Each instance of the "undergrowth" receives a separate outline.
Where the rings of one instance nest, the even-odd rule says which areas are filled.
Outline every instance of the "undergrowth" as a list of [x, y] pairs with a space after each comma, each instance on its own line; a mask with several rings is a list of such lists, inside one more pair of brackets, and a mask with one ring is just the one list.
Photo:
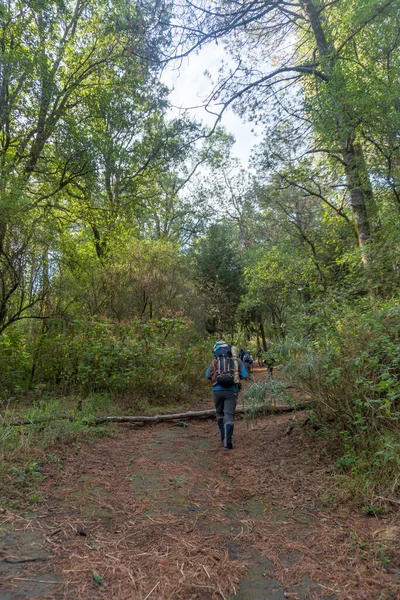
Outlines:
[[283, 380], [272, 377], [262, 382], [255, 381], [242, 392], [241, 399], [244, 405], [247, 409], [247, 415], [250, 419], [261, 412], [268, 412], [272, 406], [276, 406], [280, 404], [293, 404], [294, 401], [292, 397], [287, 391], [287, 385]]
[[[61, 464], [62, 458], [68, 453], [78, 453], [81, 446], [103, 436], [113, 435], [114, 429], [113, 424], [93, 425], [93, 419], [99, 416], [145, 414], [149, 415], [165, 412], [178, 412], [191, 404], [192, 396], [188, 396], [186, 401], [159, 398], [157, 403], [145, 397], [136, 398], [121, 396], [113, 397], [105, 393], [92, 393], [85, 397], [73, 395], [56, 399], [39, 391], [42, 397], [36, 398], [34, 393], [24, 397], [22, 401], [12, 398], [0, 404], [0, 506], [25, 507], [40, 501], [38, 487], [44, 476], [42, 470], [47, 462]], [[19, 419], [28, 419], [36, 422], [28, 425], [10, 425], [9, 423]]]
[[21, 418], [41, 421], [39, 423], [23, 426], [9, 424], [15, 415], [14, 411], [6, 410], [4, 404], [1, 408], [0, 431], [0, 507], [27, 508], [40, 501], [39, 484], [45, 477], [43, 470], [47, 462], [61, 464], [63, 457], [68, 453], [73, 452], [77, 453], [82, 445], [93, 441], [97, 438], [113, 434], [113, 427], [109, 424], [100, 425], [93, 427], [90, 423], [90, 418], [104, 411], [110, 400], [93, 396], [82, 403], [82, 410], [68, 410], [68, 414], [76, 420], [60, 418], [66, 415], [66, 408], [61, 399], [41, 403], [17, 415]]
[[349, 484], [356, 495], [369, 501], [371, 506], [378, 509], [386, 503], [399, 506], [400, 495], [400, 308], [393, 302], [372, 307], [366, 303], [352, 308], [342, 306], [330, 311], [326, 309], [324, 317], [314, 330], [312, 337], [298, 337], [287, 338], [274, 346], [275, 353], [285, 365], [284, 370], [288, 378], [312, 398], [313, 418], [318, 428], [318, 434], [336, 449], [335, 466], [338, 473], [347, 475]]
[[136, 318], [129, 322], [115, 322], [108, 318], [93, 317], [89, 319], [76, 320], [66, 323], [55, 320], [49, 323], [48, 331], [37, 342], [37, 331], [28, 336], [22, 326], [17, 325], [0, 336], [0, 369], [2, 376], [0, 387], [0, 397], [13, 397], [18, 399], [27, 394], [40, 393], [64, 396], [71, 394], [89, 395], [95, 393], [109, 394], [144, 399], [150, 404], [153, 400], [159, 404], [176, 399], [185, 399], [196, 390], [205, 390], [204, 370], [210, 354], [210, 341], [199, 338], [183, 317], [154, 319], [144, 323]]

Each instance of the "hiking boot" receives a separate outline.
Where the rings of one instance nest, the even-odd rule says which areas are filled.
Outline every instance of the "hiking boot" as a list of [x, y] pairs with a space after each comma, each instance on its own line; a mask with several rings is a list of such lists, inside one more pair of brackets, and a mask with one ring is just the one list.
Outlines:
[[224, 432], [223, 417], [217, 419], [217, 422], [219, 429], [222, 443], [224, 440]]
[[229, 450], [234, 448], [234, 445], [232, 441], [232, 437], [234, 428], [233, 424], [226, 424], [225, 427], [224, 448], [224, 449]]

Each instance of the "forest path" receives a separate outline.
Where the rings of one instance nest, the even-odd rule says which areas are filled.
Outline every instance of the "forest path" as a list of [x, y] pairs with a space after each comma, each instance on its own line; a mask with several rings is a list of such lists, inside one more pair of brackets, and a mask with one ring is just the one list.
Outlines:
[[[38, 557], [31, 563], [0, 562], [0, 600], [52, 599], [195, 600], [232, 599], [242, 600], [327, 599], [396, 600], [400, 599], [399, 564], [395, 564], [395, 545], [400, 529], [391, 517], [369, 518], [341, 498], [333, 485], [322, 445], [306, 436], [301, 428], [294, 428], [290, 436], [286, 432], [288, 422], [294, 420], [293, 415], [284, 414], [259, 419], [248, 424], [240, 418], [235, 426], [236, 449], [226, 452], [221, 448], [216, 424], [211, 420], [149, 426], [119, 426], [118, 435], [82, 448], [77, 456], [71, 456], [60, 465], [50, 466], [41, 491], [45, 502], [38, 512], [14, 519], [12, 530], [6, 513], [0, 533], [0, 547], [14, 557]], [[104, 581], [97, 584], [93, 577], [95, 571]]]

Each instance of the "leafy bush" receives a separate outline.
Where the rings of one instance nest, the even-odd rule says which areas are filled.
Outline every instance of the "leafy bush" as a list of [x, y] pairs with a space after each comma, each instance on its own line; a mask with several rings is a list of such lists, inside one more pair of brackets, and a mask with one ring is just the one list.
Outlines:
[[371, 489], [385, 478], [388, 493], [396, 494], [400, 486], [400, 308], [395, 302], [373, 307], [360, 305], [353, 309], [342, 307], [340, 311], [329, 314], [325, 327], [321, 324], [318, 334], [313, 340], [303, 339], [286, 340], [279, 349], [282, 355], [286, 355], [286, 370], [294, 381], [311, 395], [314, 410], [319, 421], [326, 424], [325, 433], [340, 441], [344, 451], [343, 457], [336, 462], [339, 469], [351, 471], [355, 475], [363, 474], [365, 486]]
[[11, 327], [0, 335], [0, 361], [1, 383], [0, 394], [12, 391], [18, 392], [26, 387], [26, 383], [29, 379], [30, 368], [32, 363], [31, 358], [31, 350], [22, 329], [18, 327]]
[[306, 390], [312, 393], [316, 410], [322, 418], [332, 418], [340, 429], [351, 432], [357, 445], [369, 445], [370, 436], [379, 429], [397, 430], [400, 412], [400, 308], [391, 305], [360, 313], [348, 313], [339, 317], [336, 323], [336, 329], [330, 337], [320, 339], [316, 342], [305, 342], [302, 352], [290, 359], [288, 369], [293, 377], [303, 385]]
[[94, 318], [86, 320], [76, 320], [69, 324], [54, 322], [36, 345], [23, 338], [3, 338], [3, 344], [0, 348], [0, 356], [6, 375], [3, 388], [13, 393], [30, 389], [41, 391], [56, 390], [60, 395], [75, 391], [85, 394], [102, 392], [152, 398], [184, 397], [196, 389], [204, 390], [204, 369], [208, 358], [209, 344], [193, 341], [193, 332], [183, 318], [164, 318], [143, 323], [138, 318], [126, 323], [117, 323], [105, 318]]

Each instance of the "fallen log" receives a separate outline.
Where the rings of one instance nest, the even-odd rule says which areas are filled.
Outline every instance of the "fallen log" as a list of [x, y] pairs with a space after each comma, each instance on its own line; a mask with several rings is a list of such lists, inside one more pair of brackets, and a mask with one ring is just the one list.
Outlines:
[[[215, 418], [216, 413], [215, 409], [206, 409], [208, 410], [194, 411], [188, 411], [181, 413], [172, 413], [163, 415], [147, 416], [138, 416], [104, 417], [95, 419], [96, 424], [107, 422], [127, 422], [138, 423], [136, 422], [147, 423], [156, 423], [160, 422], [198, 418]], [[270, 413], [288, 412], [305, 408], [307, 404], [297, 405], [258, 405], [255, 409], [253, 406], [252, 411]], [[250, 413], [250, 407], [238, 407], [235, 412], [237, 414], [243, 414]]]
[[[171, 413], [162, 415], [146, 416], [109, 416], [93, 418], [78, 418], [71, 416], [62, 415], [52, 418], [42, 419], [44, 418], [32, 419], [18, 419], [8, 422], [2, 422], [1, 425], [6, 426], [17, 426], [39, 424], [59, 420], [80, 421], [92, 425], [96, 425], [110, 422], [121, 423], [155, 423], [190, 419], [207, 418], [215, 418], [216, 413], [215, 409], [209, 409], [197, 411], [188, 411], [181, 413]], [[301, 410], [307, 407], [307, 403], [301, 404], [297, 403], [292, 405], [259, 405], [256, 407], [251, 407], [251, 412], [262, 413], [268, 414], [273, 413], [288, 412], [297, 410]], [[237, 407], [236, 414], [243, 414], [250, 413], [250, 407]]]

